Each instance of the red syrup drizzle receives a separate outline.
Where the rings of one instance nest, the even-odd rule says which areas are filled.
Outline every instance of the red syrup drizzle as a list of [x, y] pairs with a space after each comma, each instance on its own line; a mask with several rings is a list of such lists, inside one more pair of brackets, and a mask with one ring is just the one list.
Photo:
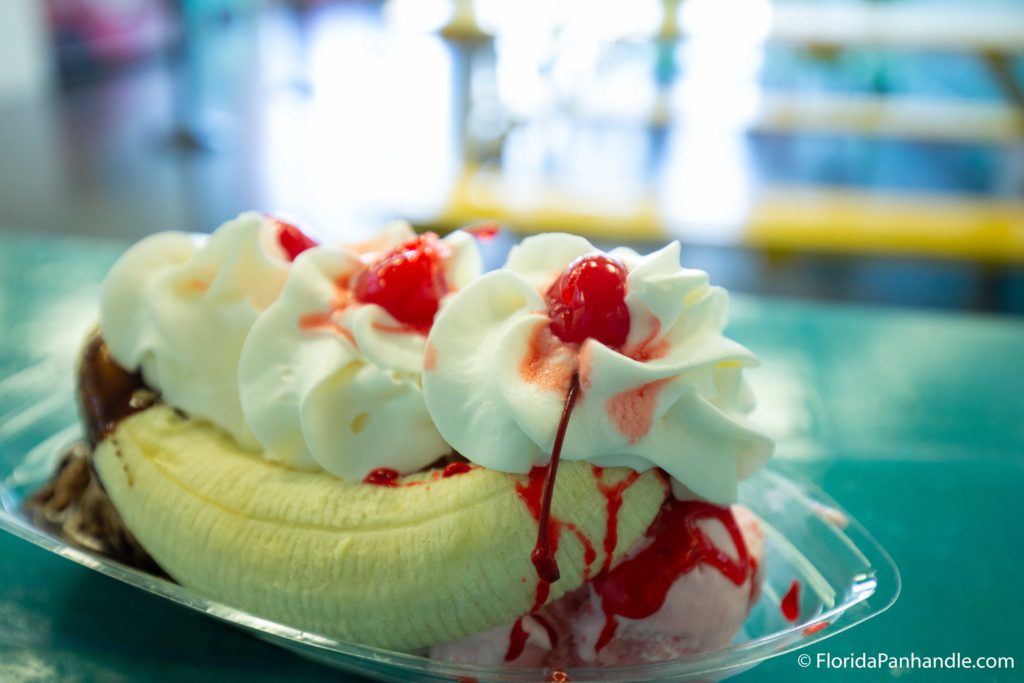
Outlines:
[[[529, 635], [523, 626], [523, 617], [521, 617], [514, 622], [510, 635], [509, 647], [505, 656], [505, 661], [513, 661], [521, 656], [529, 639]], [[558, 646], [558, 634], [552, 625], [540, 615], [536, 614], [532, 617], [547, 633], [552, 649]]]
[[800, 615], [799, 601], [800, 589], [800, 584], [798, 580], [793, 580], [788, 590], [780, 602], [780, 608], [783, 616], [787, 621], [794, 622], [798, 620]]
[[456, 462], [451, 462], [443, 468], [442, 478], [447, 478], [468, 472], [471, 470], [471, 466], [467, 463], [458, 461]]
[[418, 486], [428, 484], [432, 481], [436, 481], [441, 476], [441, 472], [435, 470], [431, 475], [431, 479], [403, 482], [399, 482], [400, 472], [390, 468], [377, 468], [369, 473], [363, 480], [364, 484], [379, 486], [389, 488], [401, 488]]
[[[574, 372], [557, 430], [549, 465], [531, 468], [526, 484], [516, 483], [516, 493], [524, 502], [529, 512], [538, 522], [538, 535], [531, 557], [539, 579], [536, 586], [534, 601], [530, 609], [531, 614], [543, 606], [549, 596], [551, 583], [559, 579], [560, 574], [555, 557], [564, 523], [550, 515], [551, 499], [562, 447], [570, 418], [579, 390], [579, 376]], [[513, 625], [505, 661], [513, 661], [521, 655], [526, 642], [527, 636], [520, 617]], [[585, 555], [597, 559], [592, 545], [587, 538], [584, 543]], [[582, 541], [587, 537], [570, 524], [570, 528]]]
[[807, 627], [802, 631], [803, 636], [808, 636], [813, 635], [822, 631], [826, 629], [830, 624], [827, 620]]
[[514, 622], [509, 638], [509, 646], [504, 659], [508, 662], [513, 661], [522, 655], [528, 638], [528, 634], [523, 627], [522, 622], [523, 618], [521, 617]]
[[[616, 260], [602, 255], [578, 257], [563, 271], [546, 292], [545, 297], [549, 322], [547, 329], [537, 330], [542, 334], [548, 332], [566, 344], [581, 344], [589, 337], [612, 348], [619, 348], [625, 343], [630, 327], [630, 314], [625, 302], [626, 268]], [[589, 579], [590, 567], [596, 559], [596, 552], [590, 539], [572, 524], [567, 524], [551, 516], [550, 507], [561, 453], [569, 421], [580, 390], [579, 368], [573, 370], [556, 434], [549, 464], [544, 467], [535, 467], [530, 471], [526, 485], [516, 484], [516, 491], [538, 523], [538, 536], [530, 557], [539, 578], [531, 613], [543, 606], [550, 593], [550, 585], [560, 578], [556, 555], [563, 527], [574, 533], [584, 547], [585, 575]], [[521, 617], [513, 625], [505, 661], [512, 661], [521, 655], [527, 640]], [[617, 529], [617, 513], [621, 503], [621, 491], [617, 493], [603, 492], [608, 500], [608, 510], [616, 519], [611, 523]], [[537, 369], [538, 362], [524, 360], [525, 368], [531, 376]], [[617, 534], [613, 534], [610, 541], [606, 532], [605, 552], [617, 542]], [[539, 339], [534, 339], [531, 346], [539, 347]]]
[[606, 502], [606, 528], [603, 547], [605, 554], [604, 560], [599, 574], [604, 574], [610, 567], [614, 552], [618, 544], [618, 514], [623, 502], [623, 496], [626, 490], [636, 482], [640, 476], [638, 472], [632, 471], [623, 479], [613, 484], [603, 482], [603, 468], [592, 466], [592, 470], [596, 478], [599, 491], [604, 495]]
[[[730, 510], [701, 501], [683, 501], [668, 499], [647, 532], [653, 541], [637, 554], [595, 578], [593, 584], [600, 598], [606, 622], [595, 646], [596, 651], [603, 649], [613, 638], [618, 625], [617, 617], [639, 620], [651, 616], [662, 607], [669, 590], [676, 580], [702, 563], [712, 566], [736, 585], [741, 585], [751, 575], [752, 563], [738, 526]], [[733, 559], [724, 551], [716, 546], [696, 524], [703, 519], [717, 519], [727, 530], [737, 551], [737, 559]]]
[[309, 237], [293, 224], [274, 218], [272, 218], [278, 224], [278, 241], [280, 246], [286, 253], [290, 261], [293, 261], [303, 252], [318, 245], [316, 241]]
[[486, 242], [491, 240], [497, 235], [500, 230], [500, 224], [493, 222], [485, 222], [461, 228], [462, 231], [471, 235], [482, 242]]
[[388, 487], [399, 487], [398, 480], [400, 475], [398, 471], [388, 468], [377, 468], [369, 473], [363, 480], [364, 483], [377, 486]]

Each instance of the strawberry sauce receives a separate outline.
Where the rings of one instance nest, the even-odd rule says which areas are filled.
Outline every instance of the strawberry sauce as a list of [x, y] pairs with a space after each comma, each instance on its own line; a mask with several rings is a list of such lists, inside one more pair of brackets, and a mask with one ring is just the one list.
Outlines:
[[[615, 635], [618, 617], [639, 620], [655, 614], [663, 605], [669, 590], [678, 578], [691, 571], [700, 563], [712, 566], [736, 585], [742, 585], [751, 575], [752, 564], [739, 528], [730, 510], [699, 501], [682, 501], [668, 499], [647, 533], [652, 540], [643, 550], [594, 579], [593, 585], [601, 600], [605, 623], [595, 647], [598, 652], [605, 647]], [[738, 555], [735, 560], [716, 546], [697, 525], [702, 519], [717, 519], [728, 531]]]
[[831, 624], [827, 620], [807, 627], [801, 632], [805, 636], [810, 636], [820, 632], [826, 629]]
[[618, 514], [623, 502], [624, 492], [634, 484], [640, 476], [638, 472], [632, 470], [625, 478], [614, 484], [608, 484], [603, 481], [603, 468], [592, 466], [592, 470], [597, 480], [598, 488], [606, 498], [606, 528], [604, 540], [604, 548], [605, 556], [600, 573], [604, 574], [610, 567], [615, 549], [618, 543]]
[[527, 350], [519, 365], [519, 373], [524, 381], [552, 391], [563, 392], [570, 383], [575, 362], [574, 355], [566, 349], [564, 344], [559, 341], [552, 332], [548, 321], [540, 320], [530, 334]]
[[651, 316], [648, 324], [650, 332], [637, 344], [628, 346], [622, 349], [623, 354], [639, 362], [646, 362], [664, 357], [670, 349], [670, 342], [666, 339], [658, 339], [661, 333], [661, 326], [660, 321], [656, 316]]
[[466, 462], [457, 461], [447, 464], [443, 470], [442, 478], [447, 478], [468, 472], [473, 468]]
[[377, 468], [369, 473], [364, 479], [362, 483], [384, 487], [399, 487], [398, 480], [400, 475], [398, 471], [390, 468]]
[[783, 616], [787, 621], [794, 622], [798, 620], [800, 615], [800, 581], [794, 580], [780, 602], [780, 608]]
[[[525, 648], [529, 635], [523, 626], [523, 617], [521, 617], [513, 623], [509, 638], [509, 647], [505, 656], [505, 661], [513, 661], [521, 656]], [[540, 615], [533, 615], [534, 620], [546, 631], [552, 650], [556, 647], [559, 641], [558, 635], [555, 629], [545, 618]]]
[[346, 305], [336, 303], [331, 310], [324, 312], [314, 312], [302, 315], [299, 319], [298, 324], [299, 329], [306, 332], [326, 331], [334, 333], [349, 341], [353, 346], [357, 346], [353, 333], [342, 324], [340, 313]]
[[605, 408], [610, 419], [617, 429], [632, 445], [647, 435], [654, 423], [659, 393], [663, 387], [675, 378], [666, 378], [644, 384], [621, 392], [608, 399]]
[[485, 222], [461, 228], [462, 231], [471, 235], [482, 242], [487, 242], [491, 240], [497, 235], [500, 230], [500, 224], [493, 222]]
[[519, 617], [514, 623], [509, 638], [509, 647], [505, 656], [505, 661], [513, 661], [523, 654], [528, 637], [528, 634], [523, 627], [522, 623], [523, 617]]

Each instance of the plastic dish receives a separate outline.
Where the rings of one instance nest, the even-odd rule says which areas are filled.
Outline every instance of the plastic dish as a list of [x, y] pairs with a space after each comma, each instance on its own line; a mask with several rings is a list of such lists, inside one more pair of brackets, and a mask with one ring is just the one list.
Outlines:
[[[899, 572], [888, 555], [862, 527], [814, 485], [793, 480], [769, 469], [741, 485], [741, 501], [764, 519], [766, 536], [765, 581], [763, 593], [733, 644], [721, 650], [642, 666], [567, 671], [568, 679], [577, 682], [719, 680], [746, 670], [766, 659], [804, 647], [842, 631], [884, 611], [895, 601], [900, 589]], [[37, 526], [20, 510], [23, 499], [47, 480], [67, 446], [79, 437], [69, 378], [62, 368], [44, 364], [32, 367], [0, 381], [0, 528], [65, 558], [159, 596], [243, 628], [253, 635], [337, 668], [381, 680], [460, 681], [516, 681], [559, 680], [550, 670], [522, 669], [460, 665], [338, 641], [276, 623], [207, 599], [188, 589], [79, 548]], [[790, 622], [783, 617], [779, 602], [795, 580], [801, 585], [798, 621]]]

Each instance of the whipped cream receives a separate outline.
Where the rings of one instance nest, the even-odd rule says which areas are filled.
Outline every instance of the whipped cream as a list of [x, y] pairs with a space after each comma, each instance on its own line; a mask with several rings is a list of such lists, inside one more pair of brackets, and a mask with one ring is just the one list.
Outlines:
[[180, 232], [157, 233], [135, 244], [116, 262], [102, 284], [99, 322], [101, 333], [117, 363], [130, 370], [140, 370], [147, 384], [159, 390], [167, 403], [224, 428], [243, 448], [252, 449], [259, 447], [242, 414], [237, 375], [239, 358], [244, 340], [260, 312], [269, 306], [283, 287], [291, 262], [278, 240], [281, 223], [251, 211], [223, 225], [207, 238]]
[[625, 344], [618, 351], [590, 338], [577, 345], [563, 342], [551, 332], [544, 294], [575, 258], [602, 253], [585, 239], [560, 233], [530, 237], [513, 249], [504, 268], [477, 278], [439, 312], [429, 336], [422, 387], [427, 408], [441, 435], [462, 455], [483, 467], [520, 474], [548, 461], [572, 373], [579, 372], [580, 391], [562, 450], [562, 459], [589, 461], [598, 466], [625, 466], [641, 471], [657, 466], [671, 475], [677, 496], [695, 495], [721, 505], [735, 501], [737, 483], [762, 465], [773, 451], [773, 441], [746, 417], [755, 403], [741, 372], [758, 363], [751, 351], [723, 336], [729, 299], [723, 289], [709, 285], [707, 273], [680, 267], [678, 242], [645, 257], [623, 248], [608, 253], [626, 267], [626, 303], [631, 317]]
[[[360, 480], [377, 468], [389, 468], [405, 474], [424, 467], [450, 451], [427, 412], [420, 384], [426, 338], [424, 333], [399, 322], [381, 305], [359, 302], [352, 291], [358, 275], [377, 258], [416, 237], [406, 223], [396, 223], [371, 242], [343, 247], [319, 246], [298, 256], [279, 299], [257, 319], [242, 350], [239, 374], [242, 408], [252, 431], [269, 458], [301, 468], [322, 468], [345, 479]], [[480, 273], [481, 261], [474, 239], [462, 231], [438, 241], [445, 253], [440, 264], [448, 293], [441, 300], [441, 311], [454, 294]]]

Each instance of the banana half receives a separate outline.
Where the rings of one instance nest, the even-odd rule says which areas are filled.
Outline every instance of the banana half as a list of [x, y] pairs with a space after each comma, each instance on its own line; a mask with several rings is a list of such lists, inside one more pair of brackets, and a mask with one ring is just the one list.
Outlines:
[[[515, 490], [527, 478], [479, 468], [443, 479], [438, 470], [404, 477], [395, 488], [347, 482], [326, 473], [291, 470], [238, 448], [230, 437], [207, 423], [187, 418], [159, 404], [123, 420], [94, 452], [94, 464], [114, 505], [146, 551], [178, 582], [211, 598], [273, 620], [341, 640], [406, 651], [457, 639], [511, 622], [532, 608], [538, 582], [530, 557], [538, 525]], [[597, 557], [586, 563], [584, 545], [577, 533], [561, 533], [557, 558], [563, 577], [551, 586], [550, 601], [577, 587], [604, 563], [604, 541], [610, 506], [602, 490], [627, 476], [629, 469], [606, 469], [601, 473], [583, 462], [561, 463], [551, 513], [590, 540]], [[666, 484], [653, 472], [647, 472], [624, 491], [617, 521], [618, 541], [612, 559], [624, 554], [646, 531], [666, 496]]]

